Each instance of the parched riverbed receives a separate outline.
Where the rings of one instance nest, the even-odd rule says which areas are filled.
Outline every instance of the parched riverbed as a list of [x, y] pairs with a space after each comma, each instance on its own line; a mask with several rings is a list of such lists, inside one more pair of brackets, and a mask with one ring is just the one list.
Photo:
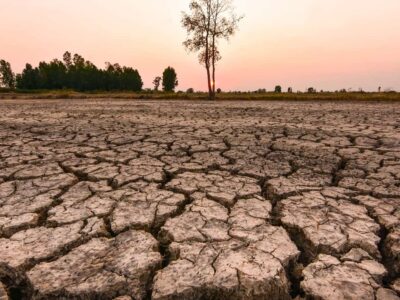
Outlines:
[[333, 299], [399, 299], [400, 289], [400, 103], [288, 102], [234, 102], [83, 100], [1, 100], [0, 106], [0, 299], [152, 299], [156, 300], [189, 299]]

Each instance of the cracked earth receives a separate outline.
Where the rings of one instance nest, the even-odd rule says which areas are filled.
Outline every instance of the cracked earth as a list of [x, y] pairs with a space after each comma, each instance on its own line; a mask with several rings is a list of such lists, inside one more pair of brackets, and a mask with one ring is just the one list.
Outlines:
[[0, 299], [152, 299], [156, 300], [193, 299], [323, 299], [330, 300], [351, 299], [392, 300], [400, 297], [400, 105], [395, 103], [261, 102], [197, 102], [62, 100], [2, 100], [0, 108]]

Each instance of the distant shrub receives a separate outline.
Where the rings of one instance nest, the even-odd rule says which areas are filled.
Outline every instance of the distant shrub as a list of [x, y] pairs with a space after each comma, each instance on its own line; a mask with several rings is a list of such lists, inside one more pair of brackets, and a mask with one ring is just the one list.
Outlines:
[[221, 88], [218, 88], [217, 91], [218, 94], [222, 93], [222, 92]]
[[289, 87], [288, 89], [288, 93], [293, 93], [293, 91], [292, 87]]
[[307, 89], [307, 92], [310, 93], [316, 93], [316, 89], [315, 89], [312, 87], [311, 87]]
[[186, 93], [191, 94], [193, 94], [194, 93], [194, 89], [192, 88], [188, 88], [186, 92]]
[[14, 91], [14, 90], [10, 88], [6, 88], [0, 87], [0, 93], [8, 93]]
[[278, 86], [275, 86], [275, 88], [274, 92], [277, 93], [281, 93], [282, 91], [282, 87], [280, 85], [276, 85]]

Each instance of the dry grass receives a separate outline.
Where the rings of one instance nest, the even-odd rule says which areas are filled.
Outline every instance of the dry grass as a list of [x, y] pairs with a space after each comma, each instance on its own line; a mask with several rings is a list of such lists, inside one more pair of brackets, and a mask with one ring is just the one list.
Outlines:
[[[203, 100], [208, 99], [207, 93], [184, 93], [142, 92], [138, 93], [130, 92], [80, 92], [60, 90], [52, 91], [18, 92], [0, 91], [0, 99], [129, 99], [170, 100]], [[278, 100], [309, 101], [316, 100], [339, 101], [400, 101], [400, 93], [395, 92], [379, 93], [354, 92], [344, 93], [329, 92], [321, 93], [271, 93], [241, 92], [229, 93], [221, 93], [217, 95], [217, 100]]]

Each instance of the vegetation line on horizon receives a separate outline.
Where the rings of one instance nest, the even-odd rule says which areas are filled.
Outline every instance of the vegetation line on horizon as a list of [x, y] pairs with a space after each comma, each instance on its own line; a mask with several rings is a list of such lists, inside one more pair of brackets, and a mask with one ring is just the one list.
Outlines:
[[[0, 89], [0, 99], [30, 99], [34, 100], [45, 99], [81, 99], [108, 100], [112, 99], [121, 100], [208, 100], [208, 92], [203, 92], [185, 93], [180, 91], [176, 92], [171, 92], [147, 90], [138, 92], [102, 91], [79, 92], [68, 90], [52, 90], [48, 91], [44, 90], [27, 91], [4, 89]], [[305, 92], [293, 93], [282, 92], [282, 93], [253, 91], [255, 92], [222, 92], [216, 95], [216, 100], [222, 101], [226, 100], [241, 101], [393, 101], [400, 102], [400, 93], [394, 92], [367, 92], [327, 92], [309, 93]]]

